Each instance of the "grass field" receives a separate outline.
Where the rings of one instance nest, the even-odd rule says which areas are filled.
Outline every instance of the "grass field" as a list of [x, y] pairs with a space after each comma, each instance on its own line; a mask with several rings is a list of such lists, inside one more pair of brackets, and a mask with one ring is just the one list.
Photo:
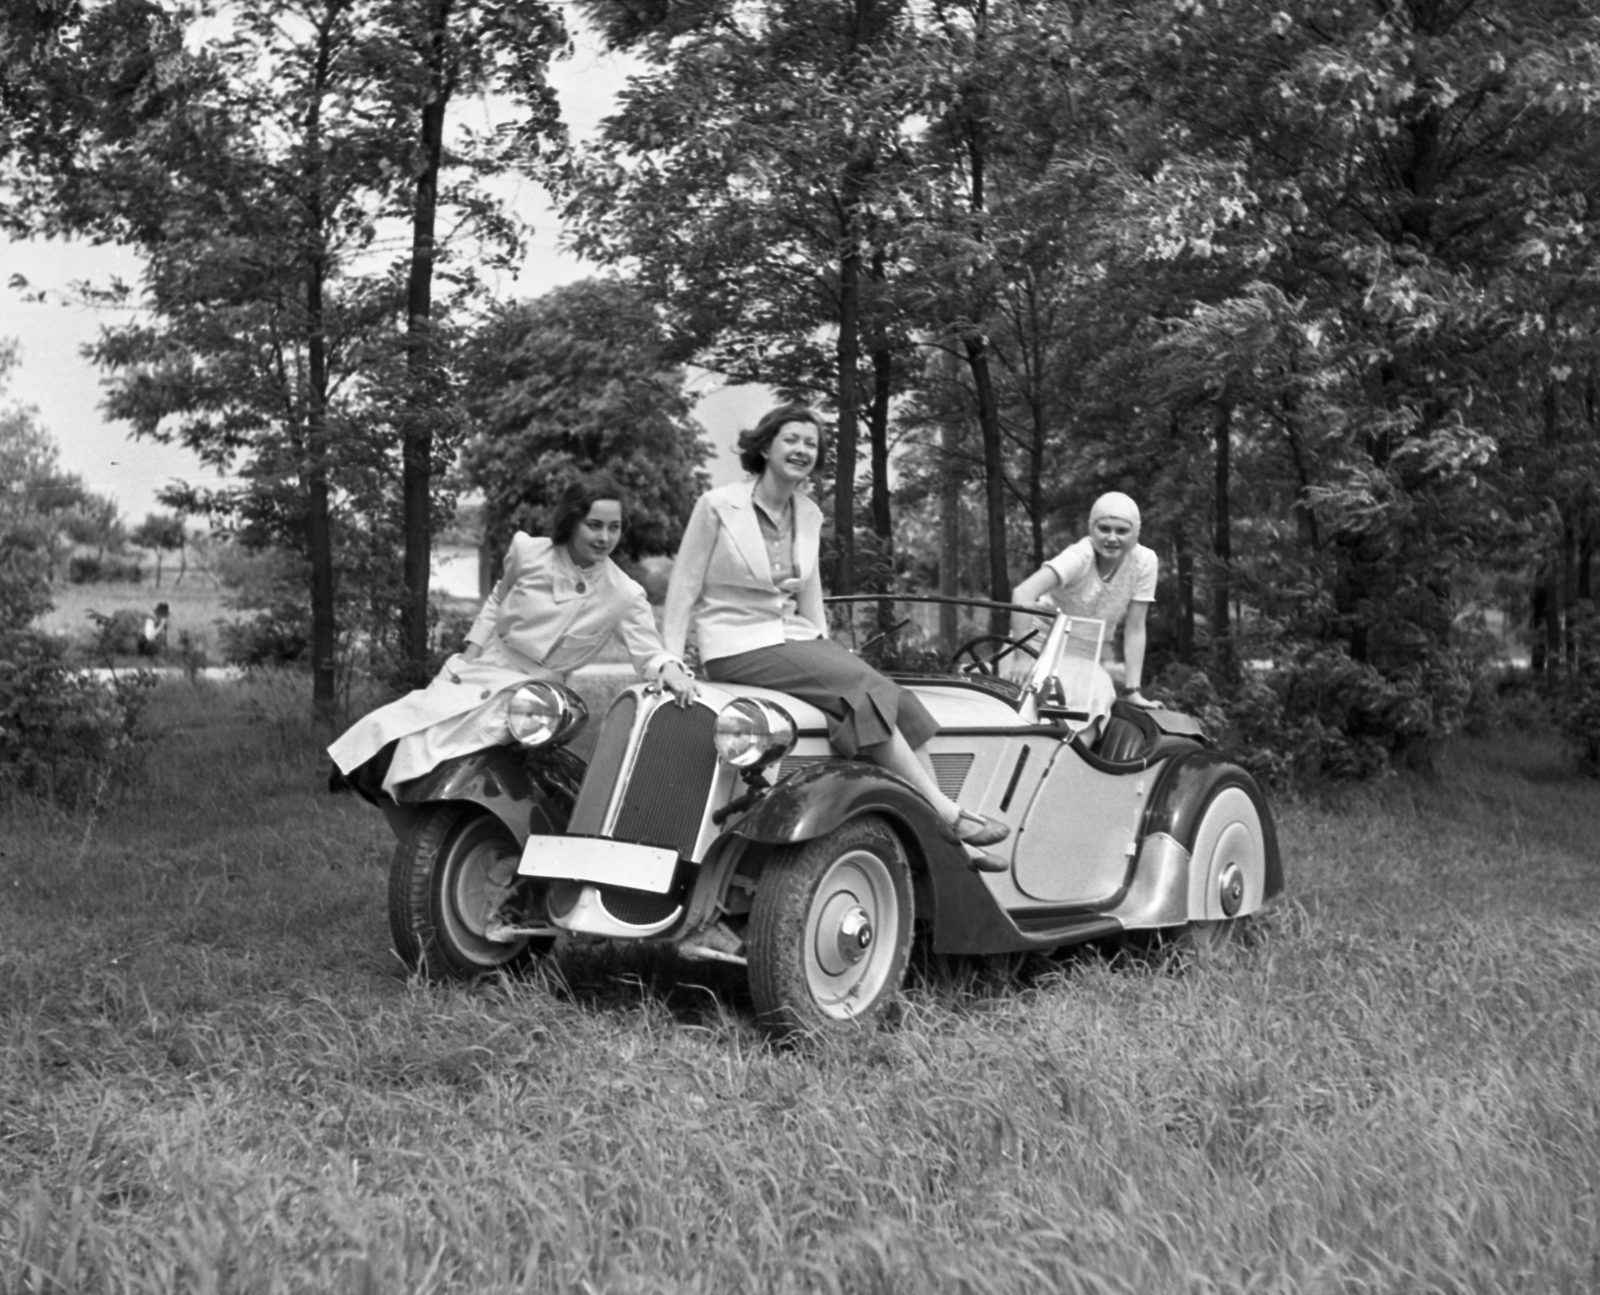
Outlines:
[[[170, 607], [168, 664], [181, 662], [180, 637], [186, 633], [206, 664], [222, 664], [218, 622], [246, 619], [254, 613], [236, 611], [227, 605], [228, 591], [207, 572], [191, 568], [182, 584], [174, 584], [174, 572], [168, 570], [160, 587], [147, 580], [143, 583], [58, 584], [50, 590], [54, 606], [37, 621], [40, 630], [69, 639], [76, 657], [88, 665], [105, 664], [94, 649], [96, 626], [92, 613], [109, 616], [126, 608], [142, 618], [150, 613], [158, 602], [166, 601]], [[440, 606], [456, 612], [477, 610], [478, 601], [435, 591], [433, 601]], [[116, 664], [140, 664], [133, 658], [117, 658]]]
[[100, 583], [81, 585], [63, 584], [52, 587], [53, 608], [39, 619], [39, 627], [46, 632], [68, 638], [82, 654], [90, 655], [96, 627], [90, 612], [108, 616], [125, 609], [135, 612], [141, 618], [149, 614], [158, 602], [166, 601], [171, 609], [169, 639], [171, 647], [176, 648], [181, 633], [188, 632], [196, 646], [214, 663], [220, 661], [216, 624], [219, 619], [234, 619], [239, 615], [224, 606], [225, 590], [204, 571], [190, 570], [180, 586], [173, 583], [174, 572], [166, 572], [160, 588], [148, 581], [143, 583]]
[[850, 1046], [773, 1048], [754, 1030], [737, 971], [573, 948], [529, 979], [447, 988], [406, 980], [389, 950], [383, 902], [391, 842], [378, 814], [351, 798], [325, 795], [299, 684], [264, 679], [240, 686], [165, 684], [152, 713], [165, 731], [140, 794], [89, 823], [38, 809], [11, 811], [0, 846], [0, 1293], [28, 1292], [1067, 1292], [1596, 1292], [1600, 1278], [1600, 786], [1566, 777], [1555, 749], [1530, 736], [1454, 747], [1437, 782], [1401, 781], [1279, 809], [1290, 892], [1247, 947], [1197, 969], [1098, 952], [1024, 967], [921, 967], [889, 1027]]

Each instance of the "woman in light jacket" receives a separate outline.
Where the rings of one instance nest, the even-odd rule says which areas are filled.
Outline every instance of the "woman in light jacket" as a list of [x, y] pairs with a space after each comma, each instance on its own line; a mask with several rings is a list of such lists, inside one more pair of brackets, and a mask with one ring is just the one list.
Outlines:
[[640, 674], [658, 680], [684, 706], [694, 697], [694, 684], [683, 664], [664, 649], [644, 590], [609, 559], [623, 532], [625, 507], [622, 489], [608, 476], [597, 474], [578, 480], [564, 492], [556, 511], [551, 538], [535, 538], [519, 531], [511, 542], [502, 576], [471, 626], [464, 651], [450, 658], [430, 685], [365, 716], [328, 749], [338, 769], [347, 775], [392, 741], [399, 741], [382, 785], [387, 790], [430, 771], [443, 760], [506, 741], [504, 710], [510, 691], [530, 680], [563, 681], [573, 670], [591, 660], [613, 638], [620, 639]]
[[739, 438], [740, 462], [753, 479], [710, 490], [697, 501], [672, 569], [664, 607], [663, 634], [668, 653], [681, 656], [692, 625], [707, 679], [773, 688], [814, 705], [828, 716], [830, 742], [841, 755], [872, 760], [909, 781], [933, 805], [955, 838], [974, 847], [996, 843], [1010, 832], [1004, 824], [963, 810], [939, 790], [931, 769], [917, 753], [938, 726], [921, 702], [827, 636], [819, 563], [822, 511], [801, 489], [819, 462], [823, 435], [816, 415], [805, 406], [789, 405], [771, 411]]

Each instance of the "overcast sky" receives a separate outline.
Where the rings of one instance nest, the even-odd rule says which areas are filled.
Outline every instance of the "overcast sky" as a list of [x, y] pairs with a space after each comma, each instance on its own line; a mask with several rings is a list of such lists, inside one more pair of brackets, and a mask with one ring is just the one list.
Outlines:
[[[92, 490], [117, 498], [125, 520], [134, 525], [157, 508], [156, 491], [174, 479], [203, 483], [207, 477], [195, 457], [183, 449], [130, 438], [125, 424], [106, 422], [99, 409], [101, 374], [79, 353], [113, 317], [59, 302], [73, 281], [108, 282], [113, 275], [137, 283], [139, 260], [124, 249], [75, 243], [12, 242], [0, 254], [0, 337], [14, 337], [21, 343], [21, 366], [13, 376], [8, 398], [37, 407], [41, 421], [59, 444], [63, 468], [80, 475]], [[513, 198], [519, 214], [531, 225], [526, 262], [515, 281], [498, 285], [499, 295], [526, 298], [595, 271], [558, 248], [559, 226], [540, 187], [523, 181]], [[552, 66], [551, 79], [575, 138], [587, 133], [606, 114], [627, 73], [627, 63], [580, 40], [575, 56]], [[712, 389], [695, 411], [718, 445], [758, 415], [766, 396], [750, 389], [717, 390], [709, 377], [697, 385]], [[35, 292], [46, 291], [50, 300], [39, 303], [6, 286], [14, 275], [21, 275]], [[738, 475], [730, 455], [723, 453], [710, 467], [717, 483]]]

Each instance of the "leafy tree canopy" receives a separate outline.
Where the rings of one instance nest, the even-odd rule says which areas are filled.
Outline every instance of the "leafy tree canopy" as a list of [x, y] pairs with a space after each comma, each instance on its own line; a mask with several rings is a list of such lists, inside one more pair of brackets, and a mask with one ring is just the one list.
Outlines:
[[539, 298], [498, 310], [475, 335], [471, 409], [477, 429], [463, 455], [463, 479], [485, 495], [486, 533], [498, 552], [518, 528], [536, 535], [549, 534], [554, 506], [565, 487], [578, 476], [598, 469], [613, 475], [628, 493], [629, 521], [622, 548], [633, 558], [674, 551], [695, 499], [708, 483], [701, 466], [711, 453], [690, 413], [684, 371], [674, 363], [671, 339], [656, 313], [637, 291], [616, 279], [590, 279], [561, 287]]

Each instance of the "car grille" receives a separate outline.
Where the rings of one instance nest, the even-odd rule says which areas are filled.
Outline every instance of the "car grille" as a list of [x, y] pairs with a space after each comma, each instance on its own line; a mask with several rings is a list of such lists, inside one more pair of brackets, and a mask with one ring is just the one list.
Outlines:
[[617, 921], [633, 926], [652, 926], [670, 917], [680, 907], [680, 901], [670, 894], [659, 894], [627, 888], [607, 886], [598, 888], [600, 902], [605, 911]]
[[975, 758], [972, 752], [958, 753], [932, 753], [930, 758], [935, 778], [941, 792], [952, 800], [959, 800]]
[[626, 752], [627, 743], [638, 707], [637, 695], [626, 691], [618, 697], [606, 714], [568, 825], [568, 831], [574, 834], [598, 835], [602, 831], [608, 803]]
[[[701, 704], [683, 708], [667, 704], [656, 709], [646, 723], [637, 748], [628, 785], [622, 791], [621, 806], [610, 835], [616, 839], [674, 848], [680, 855], [692, 857], [709, 796], [715, 780], [717, 758], [713, 741], [716, 712]], [[626, 756], [626, 740], [637, 710], [637, 697], [628, 693], [608, 712], [568, 828], [573, 833], [599, 834], [603, 829], [607, 805]]]

